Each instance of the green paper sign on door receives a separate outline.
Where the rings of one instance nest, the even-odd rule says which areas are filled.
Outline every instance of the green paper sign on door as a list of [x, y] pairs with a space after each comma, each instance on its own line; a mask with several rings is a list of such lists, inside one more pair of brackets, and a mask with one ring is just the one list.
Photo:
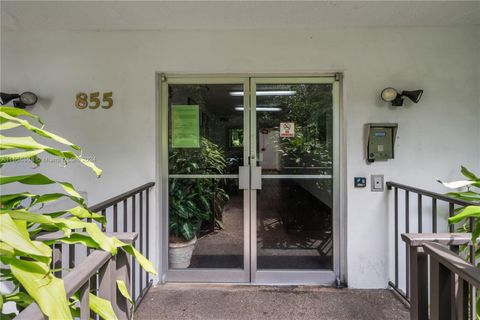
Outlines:
[[200, 148], [199, 117], [199, 105], [172, 105], [172, 148]]

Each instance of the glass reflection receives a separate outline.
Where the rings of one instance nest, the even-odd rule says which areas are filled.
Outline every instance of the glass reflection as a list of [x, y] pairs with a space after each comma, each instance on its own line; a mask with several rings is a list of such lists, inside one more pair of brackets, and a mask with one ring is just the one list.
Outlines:
[[[234, 107], [243, 102], [243, 98], [228, 95], [231, 90], [243, 90], [243, 85], [215, 85], [169, 85], [169, 92], [169, 198], [169, 228], [170, 232], [169, 255], [169, 268], [174, 269], [197, 268], [243, 268], [243, 191], [239, 191], [237, 178], [224, 177], [225, 174], [238, 174], [238, 166], [243, 164], [243, 112], [236, 111]], [[200, 146], [196, 148], [172, 148], [172, 109], [173, 105], [198, 105], [200, 125]]]
[[[333, 269], [332, 222], [332, 147], [333, 143], [332, 126], [333, 111], [332, 106], [332, 84], [263, 84], [257, 86], [257, 92], [292, 92], [288, 95], [257, 94], [257, 105], [278, 109], [274, 112], [257, 108], [258, 156], [257, 165], [262, 167], [262, 174], [268, 176], [262, 179], [262, 189], [257, 194], [257, 269]], [[287, 133], [281, 128], [285, 123], [291, 130]]]

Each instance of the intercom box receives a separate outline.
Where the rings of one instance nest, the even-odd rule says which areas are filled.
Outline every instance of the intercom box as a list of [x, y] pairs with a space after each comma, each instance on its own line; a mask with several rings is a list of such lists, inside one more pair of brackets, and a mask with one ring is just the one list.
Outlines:
[[398, 124], [394, 123], [369, 123], [365, 125], [366, 137], [366, 158], [368, 162], [381, 161], [385, 161], [389, 159], [393, 159], [395, 153], [394, 151], [396, 135], [397, 135]]

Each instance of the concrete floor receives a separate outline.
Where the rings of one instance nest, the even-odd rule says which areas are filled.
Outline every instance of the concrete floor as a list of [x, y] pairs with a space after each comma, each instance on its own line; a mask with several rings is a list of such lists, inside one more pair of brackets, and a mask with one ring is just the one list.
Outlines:
[[265, 286], [185, 284], [167, 284], [151, 289], [141, 304], [135, 315], [135, 320], [158, 319], [193, 319], [224, 320], [228, 319], [249, 320], [273, 319], [277, 320], [286, 319], [310, 319], [320, 320], [333, 319], [337, 320], [368, 319], [376, 320], [387, 319], [409, 319], [408, 308], [389, 290], [362, 290], [299, 286]]

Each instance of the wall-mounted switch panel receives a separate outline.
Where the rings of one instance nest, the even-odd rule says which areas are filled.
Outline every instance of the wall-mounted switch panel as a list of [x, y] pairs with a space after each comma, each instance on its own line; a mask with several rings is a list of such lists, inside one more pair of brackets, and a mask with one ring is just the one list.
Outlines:
[[374, 192], [383, 192], [384, 190], [384, 175], [371, 175], [371, 191]]
[[366, 186], [366, 177], [354, 177], [354, 184], [355, 188], [365, 188]]

